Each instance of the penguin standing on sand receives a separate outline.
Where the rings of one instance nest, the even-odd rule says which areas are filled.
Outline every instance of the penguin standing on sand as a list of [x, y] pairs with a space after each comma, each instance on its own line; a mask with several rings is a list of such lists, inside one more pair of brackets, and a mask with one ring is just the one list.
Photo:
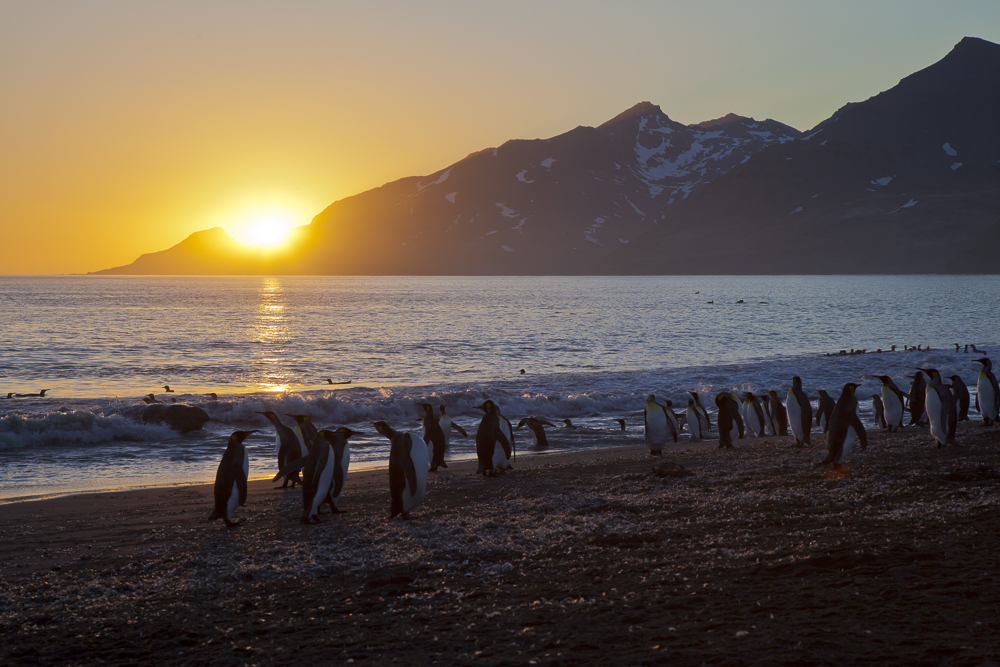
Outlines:
[[883, 402], [880, 394], [872, 394], [872, 406], [875, 419], [875, 426], [884, 430], [887, 428], [887, 423], [885, 418]]
[[958, 421], [969, 421], [968, 412], [971, 401], [970, 394], [966, 385], [959, 375], [954, 375], [950, 377], [951, 381], [951, 388], [952, 392], [955, 396], [958, 406]]
[[542, 449], [547, 448], [548, 443], [544, 429], [545, 424], [553, 428], [555, 425], [547, 421], [533, 417], [528, 417], [520, 420], [516, 428], [518, 429], [527, 426], [532, 433], [535, 439], [535, 445], [536, 449]]
[[776, 391], [772, 390], [769, 393], [772, 408], [774, 412], [774, 419], [777, 429], [776, 435], [781, 436], [787, 436], [788, 432], [788, 416], [785, 407], [781, 402]]
[[468, 437], [467, 432], [459, 425], [453, 421], [446, 411], [446, 405], [442, 404], [439, 409], [440, 416], [438, 421], [445, 439], [445, 447], [446, 451], [450, 444], [451, 430], [458, 432], [462, 437]]
[[302, 488], [303, 511], [300, 520], [302, 524], [319, 523], [319, 508], [327, 498], [332, 486], [335, 467], [337, 463], [332, 446], [328, 439], [317, 432], [304, 463], [302, 479]]
[[976, 408], [983, 417], [984, 425], [988, 426], [997, 422], [1000, 415], [1000, 389], [996, 378], [991, 369], [993, 365], [988, 357], [974, 360], [983, 365], [977, 379]]
[[744, 409], [747, 430], [753, 433], [754, 437], [762, 437], [766, 435], [764, 429], [765, 421], [762, 407], [752, 392], [745, 392]]
[[898, 428], [902, 428], [903, 415], [905, 403], [904, 395], [902, 392], [890, 377], [886, 375], [876, 376], [882, 383], [881, 393], [884, 410], [884, 414], [887, 426], [890, 432], [894, 432]]
[[[511, 453], [508, 457], [508, 459], [516, 459], [516, 446], [514, 432], [514, 428], [510, 421], [502, 414], [499, 406], [496, 406], [497, 414], [500, 428], [506, 437], [510, 445]], [[512, 470], [513, 468], [509, 460], [506, 470]]]
[[476, 434], [476, 444], [478, 464], [477, 474], [483, 474], [491, 477], [508, 469], [512, 450], [510, 442], [502, 429], [499, 414], [495, 404], [491, 400], [487, 400], [481, 405], [476, 407], [485, 413], [481, 421]]
[[732, 448], [734, 439], [742, 437], [742, 430], [738, 425], [739, 403], [728, 393], [724, 392], [716, 395], [715, 402], [718, 409], [717, 422], [719, 433], [719, 448]]
[[[279, 470], [286, 467], [293, 461], [302, 456], [299, 441], [292, 429], [282, 423], [273, 411], [259, 411], [255, 414], [260, 414], [269, 420], [275, 428], [275, 446], [278, 465]], [[286, 488], [290, 481], [293, 489], [297, 483], [301, 483], [299, 471], [295, 470], [287, 475], [281, 488]]]
[[909, 400], [909, 408], [911, 415], [909, 425], [916, 425], [925, 421], [926, 417], [924, 408], [925, 404], [926, 388], [927, 384], [921, 371], [917, 371], [913, 378], [908, 396]]
[[296, 424], [293, 428], [293, 432], [299, 442], [302, 456], [307, 456], [318, 433], [315, 426], [307, 415], [293, 415], [287, 414], [285, 415], [291, 417], [295, 420]]
[[423, 408], [424, 415], [422, 419], [423, 429], [423, 438], [432, 448], [433, 453], [431, 457], [430, 468], [430, 472], [436, 472], [439, 467], [444, 468], [448, 467], [444, 459], [447, 443], [445, 436], [438, 420], [433, 416], [433, 407], [427, 403], [418, 404]]
[[930, 378], [925, 387], [925, 400], [924, 405], [931, 433], [937, 443], [938, 448], [951, 444], [955, 435], [957, 424], [957, 402], [950, 389], [944, 385], [940, 373], [935, 369], [919, 369]]
[[325, 502], [330, 506], [332, 514], [342, 512], [338, 506], [340, 496], [346, 482], [350, 459], [350, 450], [348, 438], [362, 434], [345, 427], [340, 427], [334, 431], [324, 430], [319, 431], [318, 436], [330, 444], [332, 451], [334, 465], [332, 482], [328, 490]]
[[770, 403], [770, 396], [768, 392], [758, 397], [760, 400], [762, 406], [766, 431], [770, 431], [772, 435], [777, 435], [777, 428], [774, 416], [773, 408]]
[[249, 466], [249, 459], [246, 447], [242, 443], [248, 436], [257, 431], [234, 431], [230, 437], [218, 468], [214, 486], [214, 498], [215, 506], [207, 520], [212, 521], [222, 518], [228, 528], [241, 525], [242, 521], [233, 521], [232, 513], [246, 502]]
[[706, 409], [702, 406], [698, 392], [687, 392], [693, 397], [697, 414], [700, 416], [700, 431], [703, 437], [712, 430], [710, 419]]
[[824, 433], [828, 433], [830, 425], [830, 421], [836, 402], [828, 394], [825, 390], [819, 390], [819, 398], [816, 417], [816, 425], [821, 427]]
[[649, 394], [647, 400], [644, 415], [644, 427], [645, 441], [651, 455], [658, 456], [662, 454], [663, 447], [667, 444], [668, 437], [672, 437], [675, 443], [677, 439], [677, 432], [668, 416], [666, 406], [657, 403], [654, 394]]
[[664, 404], [666, 416], [670, 422], [670, 427], [675, 436], [673, 440], [676, 444], [678, 437], [682, 429], [682, 424], [680, 416], [673, 411], [673, 404], [671, 400], [666, 400]]
[[404, 520], [409, 518], [409, 512], [423, 502], [425, 496], [428, 472], [428, 448], [421, 438], [412, 434], [399, 432], [392, 429], [386, 421], [374, 422], [375, 429], [390, 440], [389, 477], [391, 502], [390, 507], [390, 519], [401, 514]]
[[867, 437], [866, 432], [857, 414], [858, 402], [855, 393], [858, 385], [853, 383], [846, 383], [843, 388], [840, 396], [836, 402], [831, 414], [827, 441], [828, 447], [828, 456], [819, 465], [833, 464], [834, 470], [842, 468], [842, 463], [850, 452], [856, 439], [860, 439], [862, 450], [867, 448]]
[[690, 442], [702, 442], [702, 419], [693, 398], [689, 398], [686, 413], [687, 424], [690, 435]]

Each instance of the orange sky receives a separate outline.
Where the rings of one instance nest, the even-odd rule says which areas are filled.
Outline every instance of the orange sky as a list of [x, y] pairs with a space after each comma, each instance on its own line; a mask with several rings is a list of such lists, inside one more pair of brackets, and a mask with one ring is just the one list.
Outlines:
[[497, 2], [493, 3], [437, 2], [39, 2], [0, 0], [0, 274], [78, 273], [130, 263], [141, 253], [165, 249], [198, 230], [221, 225], [237, 238], [254, 219], [271, 214], [301, 225], [335, 200], [405, 176], [431, 173], [473, 152], [511, 139], [553, 136], [577, 125], [597, 125], [643, 99], [658, 104], [676, 121], [691, 123], [732, 113], [772, 118], [806, 130], [847, 102], [864, 99], [895, 84], [900, 78], [941, 58], [966, 34], [1000, 42], [1000, 4], [994, 0], [947, 3], [911, 1], [825, 3], [787, 0], [764, 2]]

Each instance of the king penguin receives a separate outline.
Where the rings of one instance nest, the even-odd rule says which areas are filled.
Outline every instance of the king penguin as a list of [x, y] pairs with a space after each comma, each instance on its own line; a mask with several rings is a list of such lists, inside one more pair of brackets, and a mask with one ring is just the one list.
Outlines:
[[502, 414], [499, 405], [496, 408], [500, 428], [506, 437], [510, 445], [511, 452], [508, 458], [507, 470], [512, 470], [511, 460], [516, 458], [516, 445], [514, 433], [514, 428], [510, 421]]
[[777, 435], [777, 427], [773, 408], [770, 402], [770, 393], [765, 393], [758, 397], [760, 401], [763, 411], [766, 430], [771, 432], [772, 435]]
[[485, 412], [476, 434], [476, 444], [478, 464], [477, 474], [492, 476], [508, 469], [512, 450], [509, 440], [501, 427], [501, 420], [496, 406], [492, 400], [486, 400], [481, 406], [475, 406]]
[[325, 501], [330, 507], [332, 513], [340, 513], [339, 504], [339, 499], [346, 482], [350, 459], [350, 450], [348, 439], [353, 436], [362, 434], [345, 427], [340, 427], [334, 431], [324, 430], [319, 431], [318, 435], [327, 441], [331, 446], [334, 464], [332, 482], [328, 491]]
[[528, 417], [520, 420], [516, 428], [518, 429], [527, 426], [532, 433], [535, 439], [535, 449], [544, 449], [548, 447], [548, 443], [544, 429], [544, 426], [556, 427], [555, 425], [545, 420], [532, 417]]
[[716, 395], [715, 402], [718, 409], [717, 422], [719, 433], [719, 448], [733, 448], [733, 440], [743, 437], [742, 429], [739, 425], [743, 422], [738, 422], [739, 404], [728, 391]]
[[241, 525], [242, 521], [233, 521], [232, 513], [246, 502], [249, 466], [249, 459], [246, 447], [242, 443], [248, 436], [257, 431], [234, 431], [230, 437], [218, 468], [214, 486], [214, 495], [215, 507], [207, 519], [212, 521], [222, 518], [228, 528]]
[[690, 434], [690, 442], [702, 442], [702, 422], [701, 415], [698, 410], [693, 398], [689, 398], [686, 413], [687, 426]]
[[420, 403], [424, 413], [422, 420], [423, 428], [422, 436], [432, 449], [433, 453], [431, 457], [429, 472], [436, 472], [439, 467], [444, 468], [448, 467], [444, 459], [447, 446], [447, 441], [440, 424], [439, 420], [434, 417], [433, 408], [429, 403]]
[[670, 422], [670, 428], [674, 434], [674, 439], [672, 440], [676, 443], [682, 428], [681, 418], [673, 411], [673, 404], [671, 400], [666, 400], [664, 404], [666, 416]]
[[[332, 486], [336, 460], [332, 445], [328, 439], [317, 432], [308, 454], [305, 458], [302, 479], [302, 488], [303, 511], [300, 520], [303, 524], [318, 523], [320, 520], [318, 515], [320, 506], [325, 502]], [[302, 464], [301, 460], [291, 465]]]
[[286, 416], [292, 417], [297, 424], [293, 427], [293, 431], [299, 443], [302, 456], [307, 456], [311, 450], [315, 438], [317, 434], [317, 430], [307, 415], [296, 415], [286, 414]]
[[882, 399], [880, 394], [872, 394], [872, 405], [875, 422], [876, 427], [885, 430], [887, 427]]
[[888, 375], [875, 376], [882, 382], [881, 393], [887, 427], [891, 433], [898, 428], [902, 428], [903, 414], [905, 402], [904, 395], [898, 387]]
[[926, 382], [923, 373], [918, 370], [913, 378], [908, 396], [909, 400], [909, 408], [911, 415], [909, 425], [916, 425], [925, 422], [927, 418], [925, 411]]
[[442, 404], [439, 409], [440, 415], [439, 420], [439, 425], [445, 438], [446, 451], [450, 444], [451, 432], [453, 430], [457, 432], [463, 437], [468, 437], [467, 432], [459, 425], [453, 421], [446, 411], [446, 405]]
[[830, 418], [827, 440], [828, 448], [828, 456], [819, 465], [833, 464], [834, 471], [843, 468], [842, 463], [850, 452], [856, 439], [860, 439], [863, 450], [867, 448], [867, 437], [866, 432], [857, 415], [858, 402], [855, 391], [859, 385], [852, 383], [846, 383], [843, 388], [840, 396], [834, 405]]
[[769, 392], [771, 404], [774, 414], [774, 419], [777, 429], [776, 435], [781, 436], [787, 436], [788, 432], [788, 417], [786, 409], [782, 404], [776, 391], [772, 390]]
[[958, 406], [958, 421], [969, 421], [968, 412], [971, 400], [970, 394], [967, 387], [962, 379], [959, 375], [954, 375], [949, 378], [951, 381], [951, 389], [956, 399]]
[[423, 502], [425, 496], [428, 473], [428, 448], [421, 438], [413, 434], [398, 432], [392, 429], [386, 421], [374, 422], [375, 429], [390, 440], [389, 471], [390, 495], [391, 499], [390, 510], [390, 519], [401, 514], [404, 520], [409, 518], [409, 512]]
[[[275, 447], [279, 471], [294, 461], [302, 456], [298, 439], [292, 429], [282, 423], [274, 411], [259, 411], [255, 414], [260, 414], [269, 420], [275, 428]], [[290, 481], [292, 488], [301, 481], [299, 471], [295, 470], [285, 476], [282, 488], [287, 488]]]
[[703, 437], [712, 430], [710, 418], [706, 410], [702, 405], [698, 393], [689, 391], [688, 393], [693, 397], [696, 411], [701, 418], [700, 425], [700, 430]]
[[649, 394], [647, 400], [644, 415], [644, 427], [645, 441], [651, 455], [658, 456], [662, 454], [663, 447], [667, 444], [668, 437], [672, 437], [675, 443], [677, 439], [677, 434], [672, 422], [667, 415], [668, 409], [656, 401], [654, 394]]
[[745, 392], [744, 408], [747, 431], [754, 433], [754, 437], [765, 437], [764, 427], [765, 423], [763, 411], [759, 402], [753, 392]]
[[828, 433], [830, 426], [830, 422], [836, 402], [828, 394], [825, 390], [819, 390], [819, 396], [816, 419], [816, 425], [821, 427], [824, 433]]
[[988, 426], [998, 421], [998, 413], [1000, 413], [1000, 389], [996, 378], [991, 369], [993, 365], [988, 357], [974, 360], [983, 365], [977, 379], [976, 408], [983, 417], [984, 425]]
[[957, 425], [957, 411], [956, 400], [950, 389], [944, 385], [940, 373], [935, 369], [919, 369], [921, 373], [926, 373], [929, 379], [925, 387], [925, 396], [924, 407], [930, 427], [930, 431], [936, 442], [939, 449], [950, 444], [953, 440]]

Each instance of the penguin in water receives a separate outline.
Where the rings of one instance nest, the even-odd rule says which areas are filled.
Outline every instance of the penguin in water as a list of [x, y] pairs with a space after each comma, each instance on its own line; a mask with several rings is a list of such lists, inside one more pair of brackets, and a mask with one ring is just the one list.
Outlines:
[[918, 425], [926, 420], [924, 407], [926, 391], [926, 382], [923, 374], [919, 369], [913, 378], [908, 396], [909, 400], [909, 408], [911, 415], [909, 425]]
[[930, 427], [930, 432], [935, 439], [939, 449], [952, 443], [955, 434], [957, 425], [957, 405], [956, 400], [950, 389], [944, 385], [940, 373], [935, 369], [920, 369], [921, 373], [926, 373], [929, 379], [925, 387], [925, 408]]
[[306, 457], [311, 450], [314, 441], [318, 433], [315, 427], [307, 415], [293, 415], [285, 413], [286, 415], [294, 419], [297, 424], [293, 427], [293, 431], [299, 443], [301, 455]]
[[422, 503], [425, 497], [428, 472], [428, 448], [422, 439], [418, 436], [393, 430], [386, 421], [374, 422], [375, 429], [390, 440], [389, 471], [390, 497], [390, 519], [402, 514], [404, 520], [408, 519], [410, 511]]
[[647, 400], [644, 415], [644, 424], [645, 440], [651, 456], [658, 456], [662, 454], [663, 447], [667, 444], [668, 437], [672, 437], [673, 441], [677, 442], [677, 432], [667, 414], [668, 410], [666, 406], [657, 403], [654, 394], [649, 394]]
[[785, 407], [781, 402], [776, 391], [772, 390], [769, 393], [772, 410], [774, 411], [774, 419], [777, 429], [776, 435], [781, 436], [787, 436], [788, 432], [788, 415]]
[[440, 424], [439, 420], [434, 417], [433, 412], [433, 407], [427, 403], [418, 404], [423, 408], [424, 415], [422, 419], [423, 429], [422, 437], [432, 448], [433, 453], [431, 457], [429, 472], [436, 472], [438, 468], [446, 468], [448, 467], [444, 459], [447, 446], [447, 441]]
[[752, 392], [745, 392], [745, 398], [744, 403], [746, 426], [748, 431], [753, 433], [755, 437], [762, 437], [766, 435], [764, 429], [765, 421], [762, 408], [756, 397]]
[[486, 400], [481, 406], [475, 406], [485, 412], [476, 434], [476, 442], [478, 465], [477, 474], [482, 474], [493, 477], [498, 472], [503, 472], [509, 468], [509, 463], [512, 452], [512, 447], [509, 440], [501, 427], [501, 421], [496, 405], [490, 400]]
[[206, 395], [210, 397], [212, 401], [217, 401], [218, 399], [218, 394], [215, 392], [210, 392], [206, 394]]
[[249, 459], [246, 447], [242, 443], [250, 435], [257, 431], [234, 431], [229, 439], [217, 471], [214, 487], [214, 498], [215, 506], [207, 520], [212, 521], [222, 518], [228, 528], [241, 525], [243, 521], [234, 521], [231, 514], [246, 503], [249, 466]]
[[621, 432], [626, 430], [626, 424], [624, 419], [619, 418], [614, 420], [619, 424]]
[[956, 399], [958, 406], [958, 421], [969, 421], [968, 412], [971, 401], [970, 394], [966, 385], [959, 375], [954, 375], [949, 378], [951, 381], [951, 389]]
[[887, 429], [887, 423], [885, 417], [883, 402], [880, 394], [872, 394], [872, 406], [875, 419], [875, 426], [883, 430]]
[[[287, 466], [295, 460], [301, 458], [302, 454], [298, 439], [292, 429], [282, 423], [273, 411], [259, 411], [255, 414], [260, 414], [269, 420], [275, 429], [275, 447], [279, 470]], [[297, 483], [301, 483], [300, 473], [296, 470], [285, 476], [284, 481], [281, 488], [287, 488], [290, 481], [293, 489]]]
[[564, 425], [563, 428], [569, 429], [573, 429], [577, 428], [571, 421], [570, 419], [563, 419], [562, 421]]
[[881, 393], [884, 410], [884, 414], [888, 430], [893, 433], [896, 429], [902, 428], [903, 415], [905, 403], [904, 395], [889, 376], [885, 375], [875, 376], [882, 382]]
[[527, 426], [534, 436], [536, 442], [535, 445], [536, 449], [543, 449], [548, 447], [548, 443], [544, 429], [544, 426], [556, 427], [555, 425], [547, 421], [533, 417], [528, 417], [520, 420], [516, 428], [518, 429]]
[[686, 413], [687, 426], [690, 434], [690, 442], [702, 442], [702, 421], [700, 413], [698, 411], [693, 398], [689, 398]]
[[161, 402], [156, 399], [154, 394], [151, 393], [141, 398], [147, 405], [154, 403], [158, 403]]
[[[13, 394], [13, 397], [23, 398], [28, 397], [46, 397], [46, 392], [51, 390], [49, 389], [42, 389], [39, 393], [33, 394]], [[8, 398], [10, 398], [12, 394], [8, 394]]]
[[739, 415], [739, 404], [730, 393], [722, 392], [715, 397], [715, 402], [718, 409], [717, 422], [719, 433], [719, 448], [732, 448], [734, 439], [743, 438], [742, 420], [738, 421]]
[[825, 390], [819, 390], [819, 398], [816, 417], [816, 425], [822, 427], [823, 433], [828, 433], [833, 410], [836, 402], [828, 394]]
[[703, 436], [712, 430], [710, 418], [706, 410], [702, 405], [698, 393], [689, 391], [688, 393], [693, 397], [697, 414], [700, 416], [700, 430]]
[[855, 391], [859, 385], [853, 383], [846, 383], [843, 388], [840, 396], [834, 406], [829, 421], [829, 428], [827, 441], [828, 447], [828, 456], [819, 465], [832, 464], [835, 472], [844, 468], [842, 464], [852, 449], [856, 439], [860, 439], [862, 449], [867, 449], [867, 437], [866, 432], [857, 414], [858, 402]]
[[983, 365], [977, 379], [977, 392], [975, 406], [982, 416], [985, 427], [997, 422], [1000, 411], [1000, 389], [996, 378], [991, 369], [993, 365], [988, 357], [974, 360]]
[[169, 385], [164, 385], [164, 387], [163, 388], [165, 393], [175, 393], [174, 390], [169, 387]]

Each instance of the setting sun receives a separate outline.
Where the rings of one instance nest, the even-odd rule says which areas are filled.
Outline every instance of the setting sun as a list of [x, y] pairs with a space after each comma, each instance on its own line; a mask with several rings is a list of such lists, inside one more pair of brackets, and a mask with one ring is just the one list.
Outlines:
[[245, 233], [242, 242], [248, 245], [255, 245], [259, 244], [268, 245], [275, 245], [283, 241], [286, 237], [290, 228], [290, 223], [284, 219], [272, 217], [262, 218], [251, 224]]

